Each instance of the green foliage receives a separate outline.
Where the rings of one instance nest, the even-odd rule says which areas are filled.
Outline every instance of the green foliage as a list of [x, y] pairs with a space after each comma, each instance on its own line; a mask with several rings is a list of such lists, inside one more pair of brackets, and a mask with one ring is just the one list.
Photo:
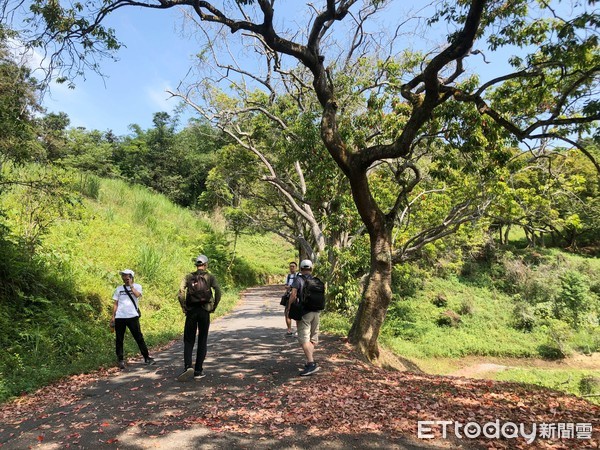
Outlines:
[[423, 288], [425, 281], [429, 276], [427, 272], [416, 265], [406, 263], [394, 266], [392, 277], [392, 288], [397, 295], [401, 298], [409, 297], [413, 297], [417, 292]]
[[[32, 77], [30, 69], [22, 65], [17, 64], [11, 56], [8, 47], [8, 39], [13, 34], [2, 25], [0, 29], [0, 170], [7, 161], [18, 163], [26, 161], [39, 160], [43, 158], [43, 152], [36, 138], [36, 126], [34, 116], [42, 110], [37, 99], [37, 93], [39, 86], [36, 80]], [[0, 182], [2, 176], [0, 171]]]
[[[562, 149], [558, 152], [553, 152], [531, 163], [522, 152], [516, 153], [511, 163], [511, 170], [496, 187], [497, 201], [492, 204], [489, 213], [494, 219], [496, 227], [519, 225], [524, 228], [529, 245], [533, 245], [547, 237], [545, 241], [555, 245], [564, 245], [572, 247], [579, 245], [593, 245], [599, 238], [596, 218], [599, 214], [597, 201], [598, 193], [597, 170], [587, 157], [576, 151], [566, 151]], [[582, 140], [581, 144], [586, 146], [591, 155], [598, 159], [598, 148], [589, 140]]]
[[160, 281], [161, 268], [164, 264], [161, 249], [145, 243], [139, 246], [139, 255], [136, 266], [138, 270], [137, 273], [150, 283], [155, 283]]
[[344, 249], [338, 248], [330, 249], [330, 259], [336, 262], [333, 268], [328, 261], [321, 259], [317, 267], [318, 275], [328, 280], [327, 291], [327, 309], [333, 311], [346, 315], [348, 317], [353, 317], [357, 309], [363, 287], [365, 273], [369, 265], [368, 259], [366, 236], [355, 240], [350, 247]]
[[572, 270], [568, 270], [560, 276], [561, 289], [554, 302], [556, 310], [556, 318], [562, 318], [575, 327], [579, 327], [587, 314], [592, 308], [592, 297], [589, 291], [589, 281], [581, 274]]
[[83, 213], [81, 198], [75, 191], [76, 179], [72, 174], [53, 166], [45, 166], [34, 164], [18, 167], [8, 164], [4, 167], [8, 170], [10, 179], [20, 179], [19, 183], [11, 186], [0, 199], [0, 209], [6, 209], [6, 225], [13, 230], [12, 238], [24, 243], [24, 250], [33, 255], [40, 244], [43, 237], [54, 223], [61, 219], [79, 220]]
[[539, 346], [539, 352], [542, 357], [550, 359], [561, 359], [571, 355], [571, 350], [568, 343], [573, 334], [572, 330], [568, 324], [562, 321], [550, 318], [542, 328], [545, 332], [547, 339], [546, 343]]
[[99, 178], [93, 175], [81, 174], [79, 179], [77, 183], [77, 189], [85, 196], [89, 198], [94, 200], [98, 200], [100, 193], [100, 186], [101, 182]]
[[[573, 324], [555, 318], [554, 299], [561, 291], [561, 276], [571, 269], [590, 278], [597, 278], [600, 271], [600, 262], [557, 251], [518, 250], [498, 254], [490, 262], [486, 260], [470, 260], [468, 277], [440, 277], [435, 275], [435, 267], [425, 271], [414, 263], [405, 265], [401, 273], [415, 273], [405, 279], [420, 281], [420, 287], [411, 294], [399, 296], [402, 285], [394, 285], [394, 300], [390, 306], [382, 332], [382, 342], [405, 357], [456, 357], [470, 355], [485, 356], [563, 358], [577, 352], [592, 353], [600, 350], [599, 326], [597, 321], [588, 321], [576, 328]], [[551, 297], [543, 297], [541, 292], [552, 293]]]
[[[242, 287], [284, 277], [286, 264], [292, 252], [282, 241], [267, 236], [257, 237], [241, 235], [236, 260], [228, 267], [231, 250], [227, 236], [218, 229], [219, 221], [197, 216], [169, 202], [165, 197], [150, 193], [146, 189], [119, 181], [99, 179], [98, 197], [82, 199], [86, 212], [80, 220], [55, 221], [48, 225], [33, 257], [23, 250], [17, 228], [8, 228], [0, 238], [0, 401], [33, 389], [69, 374], [83, 372], [114, 363], [114, 338], [107, 325], [112, 309], [112, 292], [120, 282], [118, 271], [128, 266], [136, 272], [136, 280], [143, 285], [144, 295], [141, 302], [143, 331], [148, 344], [152, 346], [167, 342], [180, 335], [183, 323], [176, 295], [180, 279], [193, 268], [192, 259], [200, 250], [211, 257], [210, 270], [214, 270], [225, 288], [222, 304], [216, 314], [220, 315], [232, 308]], [[134, 341], [126, 338], [125, 347], [127, 355], [135, 355], [139, 352]], [[150, 211], [157, 221], [140, 220], [141, 215], [138, 205], [145, 211]]]
[[[499, 381], [517, 382], [537, 385], [577, 395], [585, 395], [589, 392], [597, 391], [596, 371], [581, 369], [552, 369], [530, 368], [509, 368], [509, 369], [498, 372], [493, 377]], [[591, 396], [588, 401], [596, 403], [600, 403]]]
[[580, 380], [578, 386], [579, 393], [582, 395], [594, 395], [600, 393], [600, 378], [590, 375], [583, 375]]

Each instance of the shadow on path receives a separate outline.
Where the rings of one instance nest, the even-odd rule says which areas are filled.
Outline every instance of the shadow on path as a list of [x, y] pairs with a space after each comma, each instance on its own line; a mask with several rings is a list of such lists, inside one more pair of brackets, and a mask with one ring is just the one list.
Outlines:
[[[310, 377], [299, 377], [298, 373], [304, 364], [304, 357], [296, 339], [286, 337], [282, 308], [279, 301], [283, 286], [266, 286], [245, 290], [242, 300], [232, 313], [211, 323], [208, 353], [205, 365], [206, 378], [181, 384], [174, 379], [183, 368], [183, 346], [181, 341], [175, 342], [163, 351], [153, 353], [158, 365], [147, 367], [140, 360], [130, 361], [125, 372], [109, 371], [108, 375], [100, 374], [82, 387], [70, 389], [69, 380], [58, 387], [64, 390], [52, 398], [41, 399], [34, 409], [3, 408], [0, 429], [0, 449], [43, 448], [97, 448], [103, 446], [124, 449], [216, 449], [247, 448], [292, 449], [315, 448], [405, 449], [431, 448], [422, 443], [374, 433], [311, 435], [302, 426], [288, 427], [285, 433], [275, 427], [267, 429], [235, 421], [238, 394], [252, 392], [256, 399], [285, 384], [287, 389], [302, 389], [302, 383], [310, 383]], [[340, 339], [322, 336], [322, 347]], [[323, 372], [334, 362], [323, 361]], [[317, 350], [316, 360], [321, 361]]]

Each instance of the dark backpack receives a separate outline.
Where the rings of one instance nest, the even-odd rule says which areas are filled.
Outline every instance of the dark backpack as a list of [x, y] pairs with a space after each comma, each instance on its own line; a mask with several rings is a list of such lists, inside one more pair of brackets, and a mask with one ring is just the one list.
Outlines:
[[311, 277], [307, 278], [303, 277], [304, 280], [302, 288], [302, 298], [301, 302], [304, 308], [309, 311], [317, 311], [325, 309], [325, 287], [323, 282], [318, 277]]
[[205, 275], [201, 275], [196, 273], [192, 273], [188, 281], [187, 285], [187, 289], [186, 302], [190, 304], [204, 304], [209, 303], [212, 297], [212, 292], [210, 288], [209, 284], [206, 279]]

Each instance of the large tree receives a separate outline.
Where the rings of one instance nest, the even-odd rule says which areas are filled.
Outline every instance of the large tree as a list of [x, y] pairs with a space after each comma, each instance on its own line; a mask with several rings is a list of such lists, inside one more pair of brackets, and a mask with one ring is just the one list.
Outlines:
[[36, 139], [36, 131], [35, 115], [42, 110], [38, 100], [38, 84], [31, 74], [31, 70], [15, 59], [10, 49], [10, 40], [16, 35], [10, 30], [6, 29], [0, 23], [0, 192], [2, 188], [2, 166], [8, 162], [23, 162], [42, 159], [43, 153]]
[[[410, 161], [436, 137], [436, 151], [445, 150], [449, 156], [438, 155], [437, 166], [455, 164], [454, 151], [479, 157], [483, 152], [493, 156], [499, 147], [475, 132], [485, 129], [503, 139], [510, 138], [515, 145], [543, 148], [535, 143], [544, 139], [544, 148], [556, 141], [565, 142], [591, 156], [577, 138], [591, 132], [600, 116], [596, 90], [599, 65], [597, 25], [600, 19], [593, 9], [594, 2], [562, 2], [467, 0], [439, 3], [437, 10], [426, 18], [432, 34], [441, 20], [451, 32], [445, 45], [425, 53], [404, 73], [394, 64], [378, 66], [381, 81], [362, 92], [365, 110], [376, 104], [384, 112], [400, 110], [395, 131], [359, 140], [349, 139], [343, 132], [342, 109], [336, 82], [345, 64], [337, 65], [327, 50], [333, 39], [346, 49], [345, 60], [357, 63], [372, 51], [368, 20], [380, 7], [398, 8], [401, 2], [391, 1], [324, 0], [307, 4], [308, 15], [305, 29], [282, 31], [274, 0], [238, 0], [234, 2], [216, 2], [193, 0], [108, 0], [75, 4], [73, 9], [65, 9], [59, 3], [36, 0], [31, 7], [36, 19], [42, 19], [42, 32], [34, 43], [45, 43], [52, 65], [66, 67], [66, 77], [79, 72], [97, 51], [114, 50], [118, 46], [112, 31], [102, 27], [102, 21], [112, 12], [127, 6], [157, 9], [187, 7], [209, 39], [224, 28], [239, 36], [251, 36], [270, 53], [291, 57], [307, 68], [312, 77], [312, 86], [322, 110], [320, 125], [321, 138], [330, 155], [348, 179], [353, 199], [370, 239], [370, 270], [357, 315], [350, 334], [351, 341], [372, 360], [378, 357], [377, 338], [392, 297], [391, 278], [393, 264], [402, 260], [408, 251], [451, 232], [446, 220], [396, 249], [393, 244], [393, 230], [408, 201], [407, 195], [421, 179], [420, 170]], [[469, 58], [481, 58], [500, 49], [515, 50], [504, 73], [486, 77], [486, 70], [481, 71], [482, 80], [465, 78], [465, 67]], [[380, 202], [374, 191], [371, 174], [375, 165], [390, 163], [397, 187], [394, 201]], [[468, 199], [451, 207], [447, 218], [456, 222], [478, 215], [477, 209]], [[398, 23], [389, 30], [392, 37], [404, 37], [409, 17], [398, 17]], [[346, 23], [352, 31], [350, 38], [340, 35], [337, 29]], [[386, 92], [388, 104], [382, 104], [380, 95], [382, 84], [391, 87]], [[67, 61], [66, 54], [76, 57]]]

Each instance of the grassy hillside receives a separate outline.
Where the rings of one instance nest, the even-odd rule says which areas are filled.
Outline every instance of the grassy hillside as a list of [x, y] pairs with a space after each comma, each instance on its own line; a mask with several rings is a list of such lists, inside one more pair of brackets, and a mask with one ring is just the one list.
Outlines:
[[[396, 284], [395, 299], [389, 309], [380, 340], [389, 349], [414, 363], [428, 373], [451, 374], [466, 365], [489, 361], [509, 368], [489, 377], [498, 379], [538, 384], [578, 394], [600, 393], [600, 382], [588, 379], [600, 369], [596, 356], [600, 349], [600, 259], [576, 255], [554, 249], [530, 249], [513, 247], [496, 253], [491, 260], [466, 262], [463, 266], [442, 276], [416, 267], [404, 268], [402, 281]], [[350, 322], [339, 315], [330, 315], [324, 318], [324, 327], [343, 334], [347, 333]], [[583, 364], [568, 364], [576, 358]], [[539, 362], [532, 365], [531, 359]]]
[[[180, 280], [185, 273], [193, 270], [192, 257], [204, 252], [210, 258], [209, 270], [217, 275], [225, 293], [216, 315], [222, 315], [237, 302], [239, 290], [247, 286], [267, 283], [271, 279], [282, 280], [287, 270], [287, 262], [293, 258], [293, 249], [275, 236], [240, 236], [234, 253], [232, 236], [225, 232], [222, 219], [198, 216], [139, 186], [130, 186], [118, 180], [83, 179], [82, 188], [87, 194], [79, 220], [63, 220], [52, 225], [32, 260], [25, 258], [16, 245], [6, 242], [1, 247], [0, 278], [10, 280], [0, 292], [0, 327], [1, 333], [0, 364], [0, 400], [35, 388], [61, 376], [90, 370], [99, 366], [114, 364], [114, 336], [110, 332], [108, 324], [112, 308], [112, 293], [121, 280], [118, 271], [125, 268], [132, 268], [145, 291], [142, 301], [142, 329], [149, 347], [177, 338], [182, 333], [183, 319], [176, 295]], [[3, 198], [5, 209], [14, 212], [13, 221], [24, 212], [19, 210], [22, 192], [17, 191]], [[132, 356], [139, 351], [132, 339], [126, 339], [126, 352]]]

